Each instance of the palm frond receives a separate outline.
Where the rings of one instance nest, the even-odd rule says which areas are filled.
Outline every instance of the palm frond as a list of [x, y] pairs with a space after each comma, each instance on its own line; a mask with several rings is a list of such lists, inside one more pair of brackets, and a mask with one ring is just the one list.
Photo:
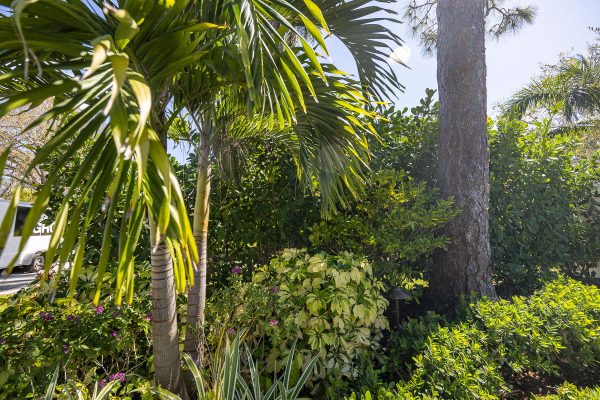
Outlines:
[[550, 69], [549, 74], [533, 81], [518, 92], [509, 100], [508, 106], [522, 114], [530, 110], [543, 108], [547, 109], [560, 108], [562, 114], [568, 123], [572, 123], [578, 118], [600, 112], [600, 65], [594, 60], [581, 56], [571, 57], [561, 60], [559, 64]]
[[[161, 2], [141, 7], [135, 2], [128, 3], [128, 9], [115, 9], [106, 2], [102, 11], [99, 2], [41, 0], [33, 3], [23, 0], [14, 2], [14, 12], [0, 19], [0, 57], [7, 73], [0, 80], [0, 117], [22, 105], [39, 103], [54, 97], [54, 106], [34, 122], [32, 127], [47, 121], [54, 121], [50, 140], [40, 148], [30, 165], [30, 171], [50, 156], [55, 156], [58, 160], [48, 172], [48, 179], [41, 187], [24, 227], [21, 249], [48, 203], [52, 188], [63, 167], [74, 157], [82, 157], [81, 167], [73, 177], [58, 212], [62, 222], [54, 232], [46, 258], [46, 274], [54, 260], [72, 260], [70, 293], [73, 293], [86, 249], [85, 232], [93, 218], [104, 217], [108, 222], [112, 216], [121, 219], [117, 265], [117, 303], [121, 302], [124, 289], [130, 301], [132, 294], [133, 254], [144, 218], [148, 215], [156, 222], [156, 230], [150, 233], [159, 241], [165, 240], [176, 262], [187, 267], [175, 269], [178, 290], [185, 290], [186, 281], [193, 278], [192, 264], [197, 258], [196, 249], [180, 190], [159, 137], [153, 128], [155, 105], [175, 75], [189, 65], [197, 62], [203, 53], [200, 40], [207, 31], [223, 29], [218, 25], [198, 22], [186, 13], [187, 1], [177, 1], [170, 5]], [[103, 242], [98, 270], [100, 277], [111, 260], [111, 240]], [[153, 46], [164, 48], [168, 42], [174, 51], [160, 57], [147, 50]], [[127, 212], [117, 216], [114, 205], [120, 198], [125, 200]], [[34, 78], [29, 70], [31, 62], [35, 67]]]
[[[405, 88], [398, 80], [397, 75], [389, 64], [388, 59], [393, 50], [404, 42], [392, 29], [399, 29], [400, 22], [392, 8], [393, 0], [325, 0], [319, 3], [332, 34], [341, 40], [353, 56], [358, 72], [358, 78], [367, 94], [372, 95], [381, 100], [394, 97]], [[391, 28], [383, 25], [384, 21], [392, 24]]]

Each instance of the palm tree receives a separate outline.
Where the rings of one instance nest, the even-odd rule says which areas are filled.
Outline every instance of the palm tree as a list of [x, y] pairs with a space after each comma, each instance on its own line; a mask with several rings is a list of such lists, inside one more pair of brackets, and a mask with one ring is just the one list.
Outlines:
[[556, 110], [564, 120], [563, 127], [587, 127], [598, 124], [598, 113], [600, 113], [600, 59], [592, 53], [588, 58], [582, 55], [564, 58], [556, 65], [551, 67], [545, 76], [534, 80], [514, 95], [508, 102], [509, 108], [522, 115], [528, 111], [544, 109], [549, 110]]
[[[0, 20], [0, 36], [3, 79], [0, 83], [0, 117], [20, 106], [54, 99], [53, 106], [32, 124], [30, 128], [51, 120], [53, 124], [51, 138], [39, 150], [29, 166], [30, 171], [51, 155], [57, 155], [58, 162], [49, 170], [46, 182], [41, 186], [24, 226], [23, 246], [44, 209], [62, 167], [74, 157], [83, 158], [58, 211], [55, 229], [46, 257], [46, 275], [52, 262], [58, 259], [60, 268], [74, 255], [70, 272], [70, 294], [74, 292], [86, 248], [85, 233], [93, 218], [104, 217], [107, 222], [117, 216], [121, 221], [119, 232], [112, 232], [112, 224], [106, 222], [99, 264], [98, 289], [94, 301], [98, 303], [103, 272], [112, 261], [113, 235], [118, 235], [117, 283], [114, 300], [120, 305], [124, 291], [129, 302], [133, 295], [134, 250], [145, 218], [149, 217], [153, 242], [152, 277], [154, 360], [157, 384], [180, 391], [178, 342], [176, 312], [172, 301], [174, 288], [184, 291], [187, 282], [193, 279], [193, 263], [197, 255], [182, 196], [160, 139], [162, 135], [159, 116], [168, 100], [170, 81], [187, 65], [198, 61], [203, 53], [198, 40], [209, 30], [221, 27], [194, 19], [186, 10], [188, 2], [127, 2], [126, 8], [118, 9], [100, 1], [42, 1], [37, 2], [15, 1], [11, 10], [4, 11]], [[156, 52], [165, 47], [172, 49], [168, 55], [156, 56]], [[127, 211], [118, 215], [117, 205], [123, 201]], [[20, 189], [16, 189], [12, 211], [18, 201]]]
[[[215, 73], [199, 78], [200, 74], [191, 75], [195, 82], [185, 82], [182, 86], [186, 92], [182, 96], [196, 126], [199, 138], [197, 180], [193, 225], [200, 261], [194, 285], [189, 290], [185, 349], [199, 365], [202, 358], [202, 331], [206, 298], [207, 248], [210, 206], [209, 202], [212, 165], [223, 149], [216, 143], [231, 143], [232, 131], [239, 135], [243, 127], [251, 128], [254, 136], [264, 136], [275, 131], [290, 144], [293, 157], [305, 177], [317, 176], [324, 201], [324, 212], [330, 212], [336, 200], [344, 201], [344, 186], [356, 194], [363, 179], [361, 171], [368, 156], [365, 135], [375, 114], [365, 110], [368, 100], [361, 92], [373, 97], [400, 88], [394, 73], [382, 65], [388, 57], [390, 44], [400, 44], [400, 39], [389, 30], [374, 22], [373, 15], [385, 11], [377, 3], [365, 9], [363, 1], [324, 1], [319, 6], [324, 19], [319, 21], [324, 29], [341, 38], [355, 58], [362, 86], [340, 75], [331, 64], [314, 64], [317, 52], [327, 53], [324, 40], [315, 33], [314, 40], [319, 50], [313, 50], [300, 31], [308, 29], [313, 33], [316, 27], [305, 23], [309, 12], [308, 2], [292, 2], [297, 9], [295, 15], [288, 15], [287, 22], [282, 23], [280, 18], [274, 18], [275, 24], [257, 24], [255, 38], [272, 46], [258, 53], [270, 55], [258, 62], [264, 68], [256, 70], [259, 78], [256, 83], [266, 95], [257, 118], [248, 119], [240, 115], [252, 99], [247, 80], [238, 79], [249, 69], [255, 74], [255, 68], [246, 62], [243, 49], [237, 47], [244, 41], [234, 35], [227, 37], [213, 50], [219, 63], [213, 66], [215, 71], [226, 71], [226, 75]], [[311, 79], [297, 79], [285, 71], [292, 68], [283, 65], [281, 57], [290, 54], [299, 54], [298, 61]], [[213, 85], [214, 92], [198, 95], [198, 80], [211, 82], [222, 81], [222, 85]], [[231, 66], [240, 63], [239, 70]], [[218, 18], [219, 23], [228, 23]], [[286, 90], [289, 85], [295, 90]]]
[[[230, 162], [232, 153], [250, 143], [250, 139], [257, 138], [262, 139], [271, 138], [285, 143], [307, 183], [314, 177], [318, 179], [325, 207], [324, 212], [330, 212], [337, 200], [344, 200], [345, 187], [358, 192], [364, 180], [362, 173], [368, 157], [367, 137], [373, 129], [370, 123], [376, 114], [366, 110], [367, 101], [360, 93], [360, 85], [350, 79], [328, 74], [329, 87], [323, 82], [315, 81], [314, 88], [317, 98], [311, 99], [306, 88], [306, 112], [298, 115], [294, 124], [282, 126], [270, 124], [268, 117], [258, 116], [250, 118], [240, 111], [238, 104], [216, 102], [217, 107], [208, 112], [202, 112], [197, 116], [192, 112], [199, 138], [196, 194], [194, 207], [193, 230], [198, 246], [200, 261], [196, 283], [189, 291], [185, 350], [200, 364], [202, 357], [201, 344], [205, 302], [207, 246], [210, 208], [209, 197], [212, 178], [215, 173], [229, 173], [222, 168], [237, 162]], [[322, 65], [325, 71], [333, 70], [332, 65]]]

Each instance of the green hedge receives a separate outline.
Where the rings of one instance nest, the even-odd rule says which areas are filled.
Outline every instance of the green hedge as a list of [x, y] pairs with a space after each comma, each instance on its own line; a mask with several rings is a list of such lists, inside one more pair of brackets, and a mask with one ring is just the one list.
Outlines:
[[[497, 399], [510, 392], [523, 375], [546, 377], [577, 376], [582, 380], [593, 381], [594, 377], [600, 376], [600, 289], [569, 279], [561, 279], [551, 282], [528, 298], [516, 296], [510, 301], [492, 301], [485, 299], [466, 307], [464, 321], [447, 326], [431, 315], [406, 322], [390, 342], [391, 358], [396, 357], [402, 365], [398, 365], [400, 381], [393, 389], [382, 388], [376, 396], [364, 394], [358, 398], [376, 397], [380, 399]], [[568, 393], [573, 392], [576, 400], [579, 392], [571, 386], [565, 386], [557, 395], [557, 399], [570, 398]], [[581, 395], [598, 393], [592, 390]]]

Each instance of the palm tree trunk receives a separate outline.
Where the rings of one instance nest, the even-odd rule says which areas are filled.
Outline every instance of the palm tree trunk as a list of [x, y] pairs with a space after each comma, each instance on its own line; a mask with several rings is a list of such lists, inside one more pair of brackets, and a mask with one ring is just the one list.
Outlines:
[[[180, 366], [179, 340], [177, 320], [176, 297], [173, 266], [171, 256], [164, 243], [155, 244], [152, 239], [151, 262], [151, 287], [152, 309], [151, 328], [153, 347], [153, 360], [155, 371], [155, 380], [156, 384], [178, 394], [183, 398], [187, 398], [186, 392], [180, 378]], [[151, 233], [156, 225], [150, 220]]]
[[204, 337], [203, 332], [205, 317], [207, 272], [207, 243], [209, 222], [211, 175], [211, 165], [210, 122], [207, 116], [203, 122], [200, 134], [200, 143], [198, 151], [198, 170], [193, 222], [193, 232], [199, 256], [199, 265], [194, 274], [195, 284], [189, 289], [187, 309], [187, 322], [184, 349], [199, 366], [203, 364], [204, 352]]
[[489, 197], [489, 153], [487, 139], [487, 107], [485, 41], [484, 0], [439, 0], [437, 6], [438, 28], [437, 54], [439, 98], [440, 98], [438, 183], [444, 197], [453, 197], [461, 211], [460, 215], [447, 224], [446, 233], [451, 240], [447, 250], [437, 253], [431, 279], [432, 300], [441, 311], [452, 311], [460, 296], [479, 295], [495, 297], [495, 291], [492, 282], [492, 263], [489, 239], [488, 217]]
[[[151, 329], [153, 348], [153, 361], [155, 372], [155, 384], [179, 395], [184, 400], [188, 399], [187, 390], [181, 378], [181, 364], [179, 346], [179, 341], [174, 273], [172, 258], [164, 242], [156, 243], [154, 235], [156, 224], [151, 216], [149, 220], [151, 247], [151, 292], [152, 306]], [[162, 144], [167, 150], [167, 137], [164, 128], [165, 116], [164, 107], [158, 115], [158, 130]]]

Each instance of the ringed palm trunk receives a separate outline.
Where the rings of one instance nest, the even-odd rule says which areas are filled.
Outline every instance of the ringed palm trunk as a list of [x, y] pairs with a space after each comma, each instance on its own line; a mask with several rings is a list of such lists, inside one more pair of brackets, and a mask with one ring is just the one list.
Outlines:
[[[159, 386], [163, 387], [174, 393], [179, 394], [182, 399], [188, 400], [187, 392], [181, 378], [181, 364], [179, 348], [179, 340], [176, 301], [176, 292], [174, 280], [174, 272], [172, 258], [164, 242], [156, 243], [154, 237], [151, 233], [151, 290], [152, 308], [151, 329], [153, 348], [153, 361], [155, 372], [155, 383]], [[157, 228], [151, 216], [149, 220], [150, 230], [152, 232]], [[161, 134], [161, 140], [166, 150], [166, 134]], [[160, 123], [164, 122], [164, 112], [159, 115]]]
[[187, 320], [184, 349], [192, 358], [198, 366], [202, 365], [204, 356], [204, 332], [207, 274], [207, 243], [209, 222], [211, 175], [211, 165], [210, 122], [208, 118], [204, 118], [202, 131], [200, 133], [200, 143], [198, 151], [198, 168], [193, 223], [193, 232], [199, 256], [199, 264], [194, 273], [195, 283], [190, 289], [188, 294], [187, 315]]
[[[179, 335], [178, 334], [176, 300], [173, 265], [170, 254], [164, 243], [152, 243], [151, 260], [151, 282], [152, 316], [151, 326], [153, 346], [153, 360], [155, 371], [155, 380], [156, 384], [182, 396], [187, 399], [184, 388], [181, 383], [180, 370]], [[154, 225], [152, 220], [150, 224], [153, 229]]]

